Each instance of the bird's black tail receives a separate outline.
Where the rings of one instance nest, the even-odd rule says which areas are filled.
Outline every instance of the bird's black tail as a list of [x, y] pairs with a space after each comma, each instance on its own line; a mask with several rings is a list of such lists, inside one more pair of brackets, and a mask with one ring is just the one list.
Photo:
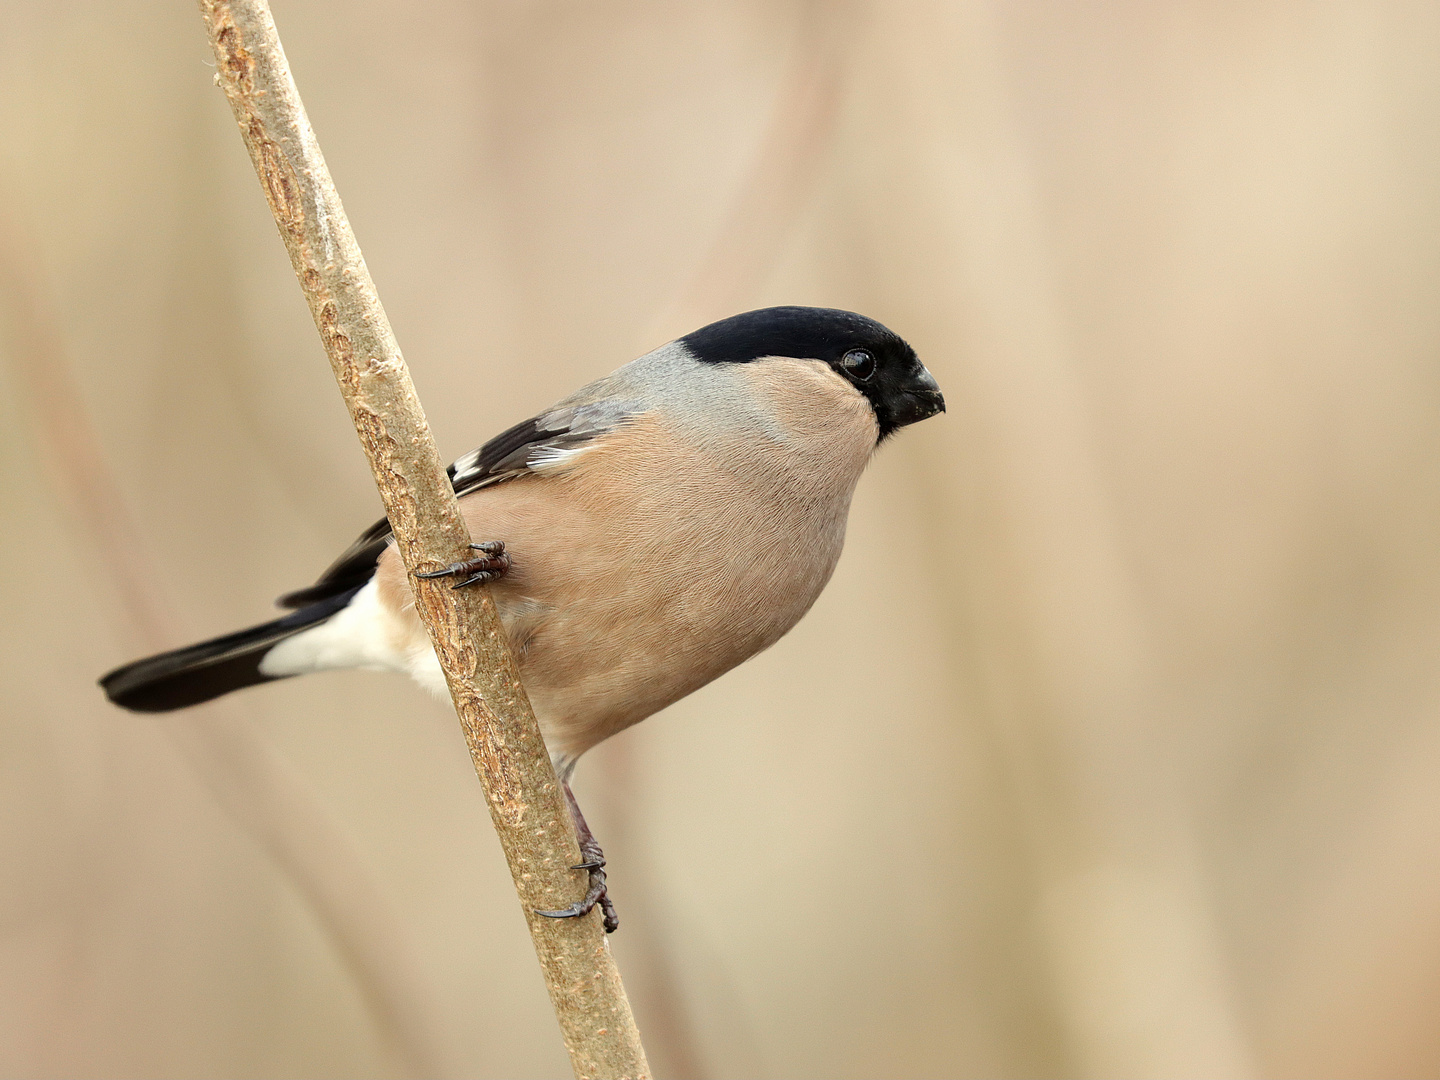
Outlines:
[[128, 709], [141, 712], [166, 712], [204, 702], [241, 688], [285, 677], [261, 674], [259, 664], [273, 645], [323, 621], [348, 604], [358, 587], [315, 603], [268, 623], [130, 663], [103, 676], [99, 681], [110, 701]]

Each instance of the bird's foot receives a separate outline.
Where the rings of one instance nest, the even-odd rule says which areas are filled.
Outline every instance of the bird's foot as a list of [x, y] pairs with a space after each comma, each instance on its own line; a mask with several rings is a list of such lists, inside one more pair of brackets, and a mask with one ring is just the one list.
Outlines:
[[618, 916], [608, 894], [604, 869], [605, 862], [601, 848], [592, 837], [581, 845], [582, 862], [571, 868], [589, 870], [589, 884], [585, 897], [569, 907], [554, 911], [537, 910], [536, 914], [553, 919], [574, 918], [586, 915], [598, 904], [601, 908], [605, 933], [613, 933], [618, 927]]
[[468, 547], [482, 553], [471, 559], [453, 563], [442, 569], [416, 574], [420, 578], [431, 579], [445, 577], [462, 577], [451, 587], [457, 589], [470, 585], [498, 579], [508, 571], [511, 564], [502, 541], [485, 541], [478, 543], [471, 543]]
[[574, 918], [586, 915], [598, 905], [602, 912], [605, 933], [613, 933], [618, 927], [618, 918], [615, 908], [608, 895], [604, 868], [606, 864], [602, 849], [585, 821], [568, 783], [561, 781], [579, 841], [581, 861], [570, 869], [589, 871], [589, 884], [585, 897], [569, 907], [553, 911], [536, 910], [536, 914], [553, 919]]

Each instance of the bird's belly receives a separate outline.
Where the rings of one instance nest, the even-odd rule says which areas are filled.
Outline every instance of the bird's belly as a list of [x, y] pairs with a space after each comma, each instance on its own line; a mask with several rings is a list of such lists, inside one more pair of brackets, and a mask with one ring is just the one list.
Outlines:
[[[504, 533], [513, 570], [493, 588], [529, 694], [552, 751], [573, 756], [694, 691], [775, 642], [803, 616], [828, 581], [842, 548], [848, 499], [815, 505], [777, 504], [748, 497], [675, 501], [672, 496], [666, 507], [637, 507], [631, 515], [589, 514], [569, 500], [542, 517], [550, 527], [533, 531], [517, 518]], [[472, 533], [493, 535], [477, 524]], [[530, 497], [546, 494], [538, 484]]]
[[607, 737], [682, 698], [775, 642], [805, 614], [827, 581], [839, 551], [838, 537], [832, 551], [787, 558], [772, 549], [759, 558], [730, 558], [718, 567], [709, 553], [675, 551], [650, 557], [655, 561], [629, 574], [623, 598], [600, 594], [576, 597], [527, 629], [519, 641], [522, 676], [553, 751], [575, 756]]

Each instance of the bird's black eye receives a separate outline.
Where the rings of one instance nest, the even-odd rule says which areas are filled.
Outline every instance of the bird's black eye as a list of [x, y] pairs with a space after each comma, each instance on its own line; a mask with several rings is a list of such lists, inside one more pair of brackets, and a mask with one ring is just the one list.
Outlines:
[[864, 349], [854, 349], [844, 354], [840, 361], [840, 366], [847, 375], [858, 381], [868, 381], [874, 374], [876, 365], [873, 355]]

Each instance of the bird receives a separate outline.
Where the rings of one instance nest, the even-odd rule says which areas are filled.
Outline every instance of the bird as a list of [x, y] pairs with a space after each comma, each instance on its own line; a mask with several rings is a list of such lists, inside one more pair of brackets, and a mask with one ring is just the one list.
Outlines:
[[[605, 879], [604, 857], [569, 787], [570, 776], [584, 751], [696, 690], [773, 644], [802, 618], [827, 584], [841, 554], [853, 492], [876, 449], [902, 428], [945, 411], [942, 391], [909, 343], [873, 318], [837, 309], [783, 305], [751, 311], [713, 322], [625, 364], [456, 460], [447, 470], [472, 537], [474, 557], [422, 575], [489, 587], [577, 829], [590, 886], [581, 902], [545, 916], [578, 918], [600, 904], [607, 933], [619, 925]], [[402, 672], [439, 697], [449, 697], [439, 664], [422, 624], [386, 519], [357, 538], [314, 583], [276, 601], [290, 613], [261, 625], [126, 664], [99, 679], [108, 700], [131, 711], [162, 712], [185, 708], [246, 687], [322, 670], [354, 668]]]

